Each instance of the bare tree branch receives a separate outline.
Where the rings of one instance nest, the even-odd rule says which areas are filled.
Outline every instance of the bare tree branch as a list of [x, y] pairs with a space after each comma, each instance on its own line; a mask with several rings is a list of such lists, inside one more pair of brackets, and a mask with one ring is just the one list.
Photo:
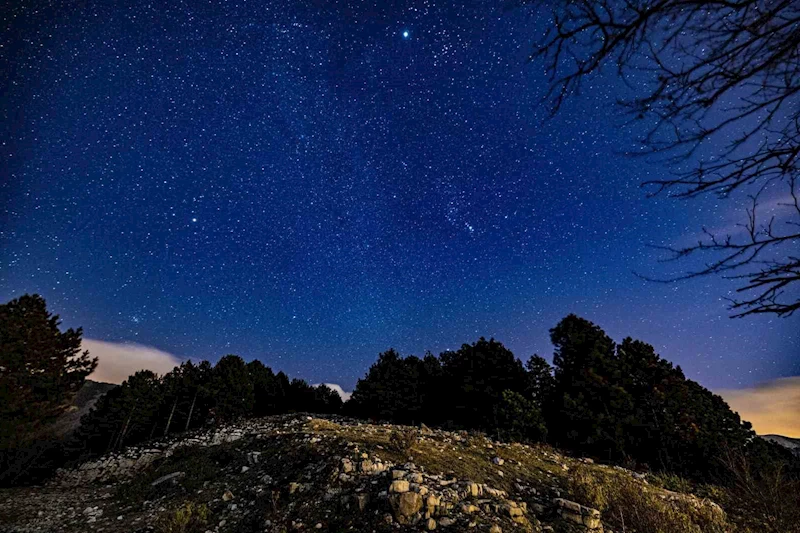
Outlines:
[[[642, 184], [651, 189], [650, 195], [665, 194], [686, 199], [709, 193], [724, 199], [743, 190], [752, 201], [740, 232], [719, 235], [704, 229], [704, 238], [689, 247], [656, 247], [668, 252], [670, 260], [709, 255], [713, 259], [700, 268], [672, 278], [652, 280], [668, 282], [716, 274], [741, 281], [742, 299], [730, 300], [734, 316], [764, 313], [789, 316], [800, 307], [800, 268], [796, 254], [800, 240], [800, 208], [798, 186], [800, 164], [800, 1], [790, 0], [533, 0], [528, 3], [551, 12], [553, 24], [535, 48], [530, 60], [544, 64], [551, 82], [546, 97], [556, 114], [568, 98], [580, 92], [584, 80], [611, 67], [626, 82], [634, 96], [618, 100], [632, 122], [642, 122], [641, 151], [629, 155], [650, 156], [674, 169], [670, 175]], [[758, 200], [769, 185], [770, 189], [782, 188], [788, 199], [780, 215], [761, 216]]]

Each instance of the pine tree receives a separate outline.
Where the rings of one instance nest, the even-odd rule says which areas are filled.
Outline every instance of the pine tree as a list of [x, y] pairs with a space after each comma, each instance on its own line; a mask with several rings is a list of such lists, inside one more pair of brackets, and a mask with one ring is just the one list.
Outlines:
[[614, 355], [615, 344], [597, 325], [571, 314], [566, 317], [554, 328], [550, 330], [551, 340], [556, 349], [553, 358], [555, 369], [555, 402], [549, 414], [548, 426], [557, 444], [606, 459], [618, 459], [622, 456], [623, 422], [633, 408], [633, 401], [630, 395], [613, 380], [616, 371]]
[[492, 432], [497, 426], [497, 409], [503, 400], [503, 391], [523, 392], [525, 387], [525, 372], [521, 362], [501, 343], [493, 339], [480, 338], [476, 343], [463, 345], [458, 351], [440, 353], [444, 380], [443, 386], [449, 403], [447, 419], [455, 426], [465, 428], [470, 427]]
[[549, 363], [541, 356], [535, 354], [526, 362], [526, 385], [525, 394], [540, 410], [544, 410], [552, 401], [555, 387], [555, 380], [553, 376], [553, 369]]
[[0, 306], [0, 416], [4, 429], [0, 436], [5, 441], [9, 436], [5, 430], [11, 429], [16, 434], [36, 430], [59, 415], [70, 405], [72, 398], [87, 377], [96, 368], [97, 359], [90, 359], [88, 351], [80, 351], [82, 329], [69, 329], [64, 332], [59, 331], [60, 317], [47, 312], [45, 300], [37, 295], [25, 295]]
[[253, 385], [246, 365], [240, 356], [232, 355], [226, 355], [219, 360], [213, 369], [211, 389], [214, 400], [214, 410], [216, 419], [225, 422], [252, 415], [255, 401]]
[[59, 317], [48, 312], [44, 298], [37, 295], [25, 295], [0, 306], [0, 481], [18, 478], [40, 455], [31, 446], [35, 440], [42, 442], [50, 438], [48, 434], [50, 424], [71, 405], [74, 396], [88, 375], [96, 368], [97, 358], [91, 359], [87, 351], [80, 351], [82, 328], [59, 331]]

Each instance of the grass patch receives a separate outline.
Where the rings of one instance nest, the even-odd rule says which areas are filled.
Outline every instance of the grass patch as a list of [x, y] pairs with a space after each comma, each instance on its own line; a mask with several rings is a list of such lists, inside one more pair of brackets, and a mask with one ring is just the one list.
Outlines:
[[197, 504], [191, 501], [187, 501], [175, 509], [160, 515], [156, 522], [155, 527], [156, 533], [200, 533], [206, 530], [210, 513], [208, 507], [204, 504]]
[[656, 486], [670, 491], [689, 494], [695, 492], [694, 485], [688, 480], [676, 474], [660, 472], [662, 473], [648, 474], [648, 482]]
[[679, 496], [672, 500], [667, 500], [664, 496], [627, 476], [614, 473], [601, 474], [583, 466], [577, 466], [569, 473], [568, 484], [571, 497], [582, 504], [600, 510], [603, 514], [603, 520], [613, 526], [615, 530], [630, 531], [642, 533], [727, 533], [734, 530], [720, 508], [708, 502], [685, 496]]

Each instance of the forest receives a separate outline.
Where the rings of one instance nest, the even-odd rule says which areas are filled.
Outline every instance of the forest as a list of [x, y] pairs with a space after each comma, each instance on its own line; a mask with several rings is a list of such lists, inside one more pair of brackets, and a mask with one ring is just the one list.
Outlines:
[[162, 377], [142, 369], [102, 396], [67, 439], [50, 435], [47, 428], [67, 407], [97, 362], [80, 349], [82, 330], [59, 330], [59, 318], [49, 313], [42, 297], [26, 295], [0, 306], [1, 395], [0, 464], [3, 485], [37, 482], [46, 478], [54, 469], [157, 438], [245, 418], [296, 412], [332, 414], [410, 425], [426, 425], [484, 433], [499, 440], [550, 444], [573, 454], [642, 471], [672, 473], [700, 482], [735, 483], [733, 464], [745, 464], [756, 476], [800, 479], [800, 461], [787, 450], [762, 439], [719, 396], [686, 377], [680, 367], [659, 356], [649, 344], [627, 337], [617, 344], [598, 326], [571, 313], [549, 331], [554, 350], [552, 364], [535, 354], [524, 363], [498, 340], [481, 338], [454, 351], [406, 357], [391, 349], [380, 354], [345, 404], [334, 390], [275, 372], [256, 359], [247, 363], [238, 355], [225, 355], [215, 363], [186, 361]]

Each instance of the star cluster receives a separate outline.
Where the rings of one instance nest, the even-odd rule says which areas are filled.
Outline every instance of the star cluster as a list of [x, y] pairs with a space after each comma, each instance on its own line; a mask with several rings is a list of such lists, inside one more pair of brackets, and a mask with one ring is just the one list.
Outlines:
[[546, 330], [571, 311], [599, 323], [617, 340], [628, 334], [653, 343], [662, 355], [681, 364], [689, 376], [713, 387], [729, 387], [799, 372], [800, 340], [789, 321], [765, 318], [729, 321], [722, 299], [734, 286], [716, 278], [675, 285], [648, 284], [631, 273], [655, 271], [658, 257], [646, 244], [670, 244], [695, 234], [707, 217], [733, 209], [718, 201], [647, 200], [637, 184], [664, 168], [618, 154], [635, 136], [613, 117], [615, 94], [626, 89], [620, 80], [598, 78], [553, 119], [541, 102], [548, 75], [528, 59], [532, 39], [543, 30], [543, 21], [522, 11], [424, 1], [383, 8], [356, 2], [309, 3], [231, 2], [204, 4], [176, 1], [161, 6], [145, 3], [19, 4], [6, 14], [1, 39], [4, 77], [0, 257], [0, 295], [6, 300], [27, 292], [39, 292], [68, 325], [82, 325], [88, 338], [149, 344], [184, 357], [216, 359], [228, 352], [256, 359], [314, 382], [339, 382], [349, 389], [380, 352], [390, 347], [419, 354], [494, 335], [522, 357], [551, 351]]

